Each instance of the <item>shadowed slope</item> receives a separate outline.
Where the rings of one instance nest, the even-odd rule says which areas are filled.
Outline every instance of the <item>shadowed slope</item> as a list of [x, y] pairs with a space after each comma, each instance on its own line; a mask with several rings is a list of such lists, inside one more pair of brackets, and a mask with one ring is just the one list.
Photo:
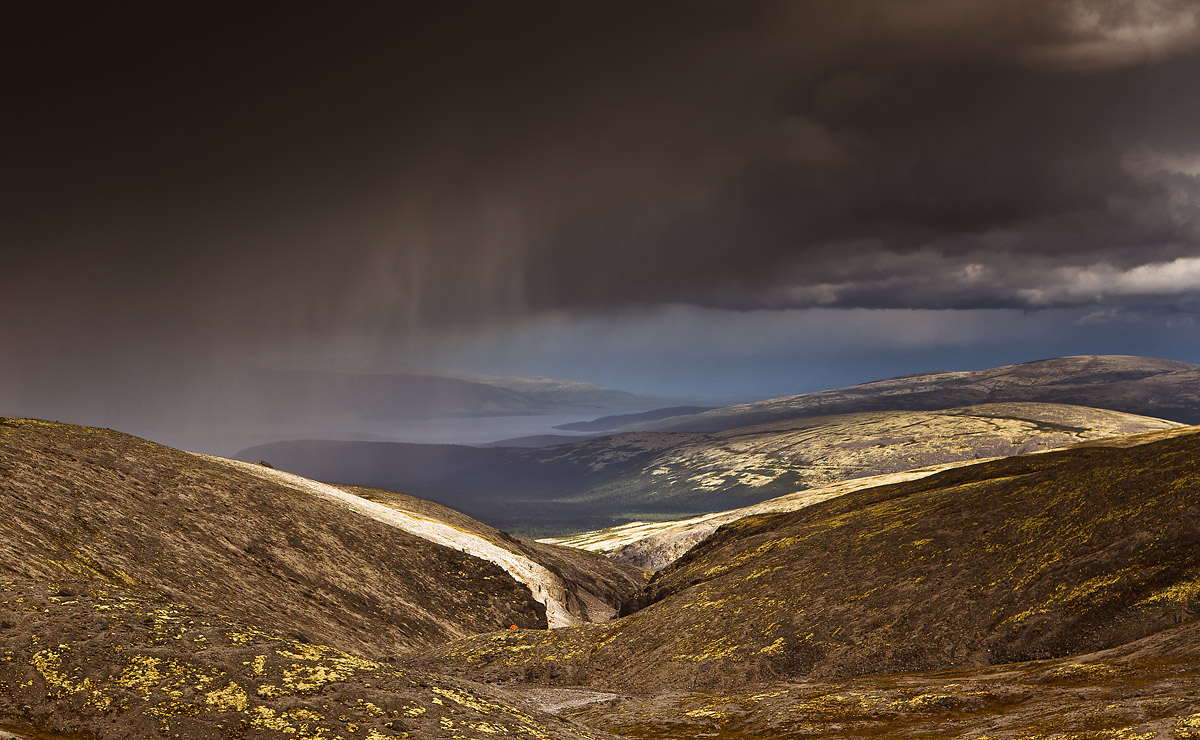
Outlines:
[[605, 554], [614, 561], [634, 564], [640, 567], [655, 571], [665, 568], [725, 524], [750, 516], [795, 511], [858, 490], [922, 478], [955, 467], [974, 464], [978, 461], [960, 461], [907, 471], [857, 478], [829, 485], [788, 494], [745, 507], [680, 520], [657, 522], [636, 522], [603, 530], [580, 533], [562, 538], [551, 538], [543, 541]]
[[653, 579], [644, 609], [614, 623], [541, 634], [479, 636], [436, 650], [435, 661], [456, 661], [474, 674], [502, 676], [511, 671], [610, 688], [729, 686], [770, 678], [837, 677], [983, 665], [1084, 653], [1129, 642], [1196, 615], [1200, 598], [1200, 433], [1126, 448], [1071, 449], [960, 468], [917, 481], [856, 492], [793, 513], [746, 518], [728, 525]]

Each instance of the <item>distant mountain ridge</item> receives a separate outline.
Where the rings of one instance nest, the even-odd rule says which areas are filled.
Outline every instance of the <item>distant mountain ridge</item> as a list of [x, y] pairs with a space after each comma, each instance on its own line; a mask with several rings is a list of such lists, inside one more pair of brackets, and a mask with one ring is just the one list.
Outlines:
[[848, 387], [729, 406], [690, 416], [636, 425], [642, 431], [713, 432], [786, 419], [868, 411], [903, 410], [932, 410], [995, 402], [1032, 402], [1080, 405], [1171, 420], [1186, 424], [1200, 424], [1200, 366], [1176, 361], [1121, 355], [1083, 355], [1042, 360], [978, 371], [940, 372], [907, 375]]

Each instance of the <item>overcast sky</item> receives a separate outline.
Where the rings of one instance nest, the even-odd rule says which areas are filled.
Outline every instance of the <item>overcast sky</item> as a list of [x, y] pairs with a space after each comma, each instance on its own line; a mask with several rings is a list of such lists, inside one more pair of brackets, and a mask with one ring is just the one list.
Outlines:
[[89, 421], [157, 414], [222, 372], [262, 366], [355, 371], [446, 370], [569, 376], [639, 391], [777, 396], [921, 370], [973, 368], [1076, 353], [1128, 353], [1200, 362], [1200, 4], [1192, 0], [794, 0], [783, 2], [439, 2], [421, 3], [7, 3], [3, 10], [3, 263], [0, 267], [0, 413], [41, 413]]

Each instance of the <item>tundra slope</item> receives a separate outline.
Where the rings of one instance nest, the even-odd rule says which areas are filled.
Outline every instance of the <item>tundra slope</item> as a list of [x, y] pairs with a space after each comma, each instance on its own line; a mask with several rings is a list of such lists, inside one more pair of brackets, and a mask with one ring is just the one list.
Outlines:
[[1198, 615], [1200, 597], [1200, 431], [1126, 448], [1085, 447], [1010, 458], [949, 470], [923, 479], [853, 492], [791, 513], [748, 517], [729, 524], [654, 577], [638, 610], [615, 622], [544, 633], [477, 636], [434, 649], [425, 657], [444, 667], [455, 664], [475, 678], [503, 679], [516, 673], [609, 691], [640, 692], [705, 688], [724, 691], [762, 681], [835, 680], [908, 671], [962, 669], [1083, 654], [1131, 643]]
[[[896, 737], [1091, 739], [1195, 738], [1200, 732], [1200, 546], [1197, 459], [1200, 435], [1184, 430], [1103, 443], [1129, 447], [1085, 447], [970, 466], [905, 483], [859, 491], [790, 514], [750, 517], [729, 525], [651, 583], [640, 610], [609, 625], [493, 632], [404, 657], [374, 659], [310, 641], [278, 614], [268, 616], [285, 631], [215, 608], [212, 592], [180, 604], [186, 589], [135, 582], [130, 574], [157, 577], [152, 567], [121, 570], [129, 529], [169, 530], [167, 539], [213, 540], [191, 520], [232, 516], [196, 507], [196, 497], [250, 508], [258, 497], [279, 497], [298, 536], [322, 531], [309, 515], [365, 525], [346, 534], [353, 539], [381, 524], [321, 497], [110, 432], [19, 421], [0, 421], [0, 481], [13, 482], [14, 516], [39, 525], [4, 531], [0, 606], [0, 729], [80, 733], [89, 738], [285, 738], [297, 740], [499, 737], [553, 739], [712, 737], [719, 740]], [[110, 523], [83, 503], [94, 497], [140, 524], [117, 529], [112, 540], [43, 552], [45, 542], [27, 546], [20, 534], [45, 529], [82, 537], [71, 522]], [[506, 536], [429, 504], [386, 492], [356, 490], [361, 496], [501, 542]], [[185, 497], [173, 461], [242, 490], [235, 495], [197, 486]], [[180, 524], [119, 497], [141, 494], [180, 504]], [[453, 567], [471, 564], [506, 579], [494, 565], [419, 541], [410, 558], [433, 548]], [[217, 575], [233, 575], [287, 601], [268, 570], [229, 573], [219, 562]], [[180, 577], [168, 550], [158, 550], [166, 582]], [[408, 535], [388, 526], [389, 537], [363, 546], [392, 546]], [[910, 666], [953, 669], [951, 673], [885, 673]], [[62, 513], [23, 499], [49, 496]], [[109, 561], [89, 554], [106, 546], [118, 551]], [[236, 600], [251, 594], [235, 585], [224, 593]], [[437, 565], [424, 559], [405, 571]]]
[[857, 478], [830, 485], [789, 494], [737, 509], [711, 513], [685, 519], [659, 522], [634, 522], [602, 530], [585, 532], [559, 538], [547, 538], [540, 541], [604, 554], [617, 562], [629, 563], [653, 571], [661, 570], [712, 534], [722, 525], [750, 516], [798, 510], [853, 491], [922, 478], [955, 467], [974, 464], [980, 461], [961, 461], [907, 471]]
[[[951, 468], [974, 464], [980, 461], [960, 461], [900, 472], [852, 479], [831, 485], [788, 494], [746, 507], [679, 520], [660, 522], [634, 522], [603, 530], [584, 532], [561, 538], [547, 538], [544, 542], [602, 553], [619, 562], [629, 563], [651, 570], [661, 570], [725, 524], [748, 516], [793, 511], [857, 490], [922, 478]], [[1190, 427], [1176, 427], [1161, 430], [1108, 438], [1082, 443], [1077, 446], [1127, 447], [1193, 432]]]
[[[26, 420], [1, 420], [0, 425], [0, 507], [9, 515], [0, 521], [0, 574], [28, 580], [83, 579], [103, 585], [152, 591], [177, 603], [213, 610], [287, 632], [301, 630], [306, 638], [378, 659], [455, 637], [511, 626], [546, 626], [545, 606], [535, 600], [528, 585], [514, 580], [503, 568], [357, 512], [290, 479], [284, 484], [270, 477], [275, 471], [175, 450], [111, 431]], [[610, 612], [640, 587], [638, 571], [586, 553], [570, 553], [572, 568], [589, 571], [591, 581], [608, 585], [588, 601], [607, 601]], [[576, 597], [563, 605], [586, 617], [584, 585], [570, 585]], [[515, 550], [512, 559], [532, 560], [527, 551]], [[443, 523], [466, 539], [478, 536]], [[572, 575], [564, 571], [552, 573], [561, 583]]]
[[609, 737], [535, 710], [503, 690], [372, 660], [323, 645], [298, 640], [206, 610], [180, 605], [155, 594], [97, 585], [94, 581], [42, 583], [0, 580], [0, 710], [0, 724], [32, 740], [56, 738], [88, 740], [173, 737], [188, 740], [251, 738], [258, 740], [400, 740], [404, 738], [452, 739], [502, 737], [517, 740], [602, 740]]
[[706, 737], [721, 740], [809, 740], [816, 737], [843, 740], [937, 738], [969, 740], [973, 738], [1063, 740], [1193, 740], [1200, 735], [1200, 622], [1193, 620], [1109, 650], [1068, 657], [944, 672], [915, 672], [832, 681], [772, 681], [718, 691], [689, 690], [618, 696], [613, 700], [568, 710], [566, 715], [587, 726], [645, 740]]
[[615, 565], [608, 559], [597, 559], [592, 552], [573, 547], [544, 543], [517, 537], [484, 524], [462, 513], [428, 500], [390, 491], [357, 487], [343, 488], [367, 500], [384, 504], [391, 508], [422, 518], [431, 518], [451, 525], [458, 530], [479, 536], [518, 555], [523, 555], [545, 566], [560, 578], [567, 590], [567, 608], [571, 614], [584, 617], [584, 621], [606, 621], [617, 615], [618, 608], [643, 586], [650, 574], [641, 568]]
[[[247, 737], [307, 739], [495, 736], [571, 740], [606, 737], [533, 710], [499, 691], [394, 665], [395, 655], [459, 636], [507, 627], [545, 628], [546, 609], [530, 592], [537, 582], [514, 580], [504, 568], [538, 574], [563, 586], [561, 598], [550, 606], [571, 618], [605, 618], [642, 584], [640, 572], [587, 553], [522, 542], [458, 515], [439, 520], [440, 507], [404, 504], [403, 497], [365, 491], [377, 501], [258, 466], [181, 452], [109, 430], [0, 418], [0, 571], [0, 725], [37, 738], [45, 732], [83, 733], [88, 737]], [[494, 563], [458, 551], [492, 549]], [[430, 542], [431, 532], [449, 547]]]
[[263, 460], [311, 478], [404, 491], [446, 504], [501, 528], [546, 536], [610, 526], [648, 517], [675, 519], [757, 503], [778, 496], [854, 478], [890, 473], [950, 462], [1016, 454], [1112, 436], [1173, 427], [1178, 423], [1110, 411], [1052, 404], [993, 404], [929, 412], [891, 411], [796, 419], [708, 434], [634, 432], [539, 449], [491, 448], [318, 441], [281, 443], [252, 448], [239, 454], [242, 459]]
[[[364, 496], [357, 490], [340, 488], [260, 465], [206, 456], [201, 456], [216, 463], [237, 467], [252, 475], [328, 498], [352, 510], [441, 546], [457, 550], [500, 566], [514, 579], [528, 588], [536, 601], [543, 605], [548, 626], [552, 628], [592, 621], [603, 621], [615, 615], [613, 604], [607, 603], [578, 584], [570, 584], [561, 576], [527, 554], [555, 559], [551, 548], [532, 544], [523, 546], [516, 539], [486, 535], [486, 526], [478, 523], [462, 525], [461, 521], [469, 518], [446, 511], [444, 517], [428, 516], [428, 506], [420, 514], [403, 505], [401, 496], [384, 492]], [[639, 584], [629, 573], [606, 569], [629, 588]], [[609, 589], [607, 597], [618, 596]], [[592, 562], [593, 569], [600, 564]]]
[[262, 466], [227, 459], [226, 464], [237, 466], [251, 474], [302, 490], [307, 490], [341, 504], [351, 510], [439, 545], [458, 550], [501, 567], [515, 580], [529, 588], [534, 600], [542, 604], [547, 622], [551, 628], [581, 623], [587, 619], [570, 613], [567, 607], [567, 591], [562, 579], [540, 564], [523, 555], [498, 545], [488, 539], [440, 521], [414, 515], [365, 498], [349, 491]]

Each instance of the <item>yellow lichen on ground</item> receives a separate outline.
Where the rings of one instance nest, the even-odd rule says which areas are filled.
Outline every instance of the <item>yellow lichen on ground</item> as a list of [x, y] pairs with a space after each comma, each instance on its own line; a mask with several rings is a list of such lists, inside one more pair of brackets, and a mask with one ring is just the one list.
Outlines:
[[1200, 712], [1183, 717], [1178, 718], [1175, 723], [1174, 730], [1174, 737], [1180, 740], [1193, 740], [1200, 737]]
[[1156, 592], [1139, 602], [1137, 606], [1142, 606], [1154, 604], [1187, 604], [1192, 603], [1200, 599], [1200, 574], [1196, 574], [1189, 580], [1184, 580], [1171, 585]]
[[222, 711], [233, 711], [244, 712], [248, 705], [248, 697], [246, 691], [232, 681], [223, 689], [207, 692], [205, 696], [205, 703]]
[[431, 691], [458, 704], [486, 714], [501, 711], [502, 706], [461, 690], [448, 689], [440, 687], [433, 687]]
[[[695, 662], [706, 662], [720, 660], [731, 657], [738, 653], [747, 651], [747, 646], [730, 637], [721, 637], [716, 640], [703, 645], [693, 647], [691, 652], [678, 652], [673, 655], [673, 659]], [[687, 646], [680, 645], [686, 650]]]
[[290, 658], [308, 661], [312, 664], [293, 663], [283, 669], [283, 683], [290, 690], [301, 693], [313, 691], [329, 683], [346, 681], [357, 672], [378, 670], [382, 666], [371, 661], [353, 656], [328, 648], [313, 646], [298, 646], [298, 649], [276, 651], [279, 655]]
[[762, 648], [757, 651], [758, 654], [773, 655], [781, 655], [785, 654], [785, 642], [783, 637], [778, 637], [773, 643]]
[[139, 694], [143, 700], [149, 700], [153, 691], [163, 678], [163, 674], [159, 671], [160, 659], [153, 657], [141, 655], [133, 655], [120, 675], [115, 681], [115, 684]]
[[227, 631], [225, 634], [230, 643], [234, 645], [245, 645], [254, 642], [274, 640], [274, 636], [264, 631], [250, 627], [240, 629]]
[[91, 678], [75, 678], [72, 674], [62, 673], [62, 654], [70, 648], [66, 645], [59, 645], [57, 649], [44, 649], [34, 654], [30, 663], [42, 676], [47, 686], [60, 696], [81, 692], [88, 694], [88, 704], [102, 711], [107, 710], [111, 704], [111, 698], [105, 695]]
[[265, 675], [265, 669], [266, 655], [258, 655], [251, 661], [243, 662], [243, 665], [249, 666], [254, 674], [254, 675], [259, 676]]
[[249, 710], [250, 720], [250, 726], [259, 729], [265, 729], [283, 732], [287, 729], [292, 729], [287, 719], [276, 714], [275, 710], [262, 705], [257, 705]]
[[1102, 663], [1077, 663], [1061, 666], [1052, 671], [1050, 675], [1055, 678], [1089, 678], [1087, 679], [1098, 678], [1118, 673], [1121, 670], [1116, 667]]

